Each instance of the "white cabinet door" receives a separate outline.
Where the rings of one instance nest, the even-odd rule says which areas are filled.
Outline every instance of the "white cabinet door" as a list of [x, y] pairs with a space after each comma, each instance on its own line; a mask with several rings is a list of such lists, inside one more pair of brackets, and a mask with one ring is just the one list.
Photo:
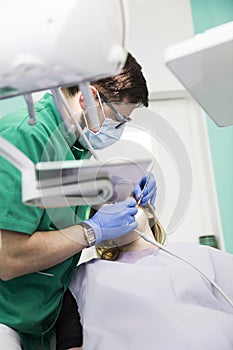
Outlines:
[[[169, 137], [165, 138], [164, 143], [155, 144], [153, 148], [164, 175], [166, 196], [163, 204], [163, 208], [158, 208], [161, 213], [161, 221], [164, 223], [165, 227], [169, 227], [172, 214], [178, 205], [180, 205], [177, 201], [182, 199], [180, 193], [186, 191], [191, 198], [186, 208], [183, 208], [183, 218], [178, 209], [177, 214], [181, 219], [179, 226], [169, 235], [169, 240], [181, 240], [198, 242], [198, 237], [202, 235], [214, 234], [217, 238], [219, 246], [224, 250], [224, 244], [216, 191], [207, 131], [205, 118], [200, 108], [192, 98], [171, 99], [156, 101], [151, 101], [149, 108], [158, 113], [170, 124], [174, 131], [170, 133], [170, 138], [179, 137], [183, 145], [184, 149], [179, 151], [175, 149], [169, 151], [166, 145], [166, 141]], [[184, 157], [183, 164], [180, 159], [182, 152], [186, 152], [188, 159]], [[184, 177], [185, 173], [191, 177], [191, 181]], [[190, 194], [188, 186], [193, 186]], [[192, 174], [188, 171], [191, 164]], [[159, 198], [159, 183], [158, 185], [158, 200]], [[154, 127], [155, 132], [156, 134], [156, 127]], [[181, 176], [183, 171], [183, 179]]]

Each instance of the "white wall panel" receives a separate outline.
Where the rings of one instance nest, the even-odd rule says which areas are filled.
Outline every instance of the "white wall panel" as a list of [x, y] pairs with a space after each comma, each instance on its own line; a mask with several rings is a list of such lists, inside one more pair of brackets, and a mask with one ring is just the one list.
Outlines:
[[163, 54], [165, 48], [172, 44], [189, 38], [194, 35], [190, 2], [189, 0], [127, 0], [129, 11], [129, 49], [138, 59], [142, 65], [147, 78], [150, 92], [177, 90], [184, 89], [183, 87], [164, 65]]

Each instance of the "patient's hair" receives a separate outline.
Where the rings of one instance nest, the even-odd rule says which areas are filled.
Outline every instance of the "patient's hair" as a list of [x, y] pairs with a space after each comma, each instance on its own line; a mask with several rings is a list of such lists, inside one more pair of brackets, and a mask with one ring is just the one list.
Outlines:
[[[101, 259], [105, 260], [109, 260], [113, 261], [117, 259], [120, 253], [124, 250], [123, 246], [119, 247], [119, 246], [114, 245], [114, 240], [108, 240], [110, 241], [105, 241], [100, 245], [102, 246], [97, 246], [96, 249], [97, 254]], [[151, 215], [151, 218], [148, 219], [150, 227], [154, 236], [155, 240], [161, 244], [164, 244], [166, 238], [166, 234], [161, 224], [158, 220], [154, 211], [151, 205], [147, 204], [145, 208], [142, 209], [147, 210]]]

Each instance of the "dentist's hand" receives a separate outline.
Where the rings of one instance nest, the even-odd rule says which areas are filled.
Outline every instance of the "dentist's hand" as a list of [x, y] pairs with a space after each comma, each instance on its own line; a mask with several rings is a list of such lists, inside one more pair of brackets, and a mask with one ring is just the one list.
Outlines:
[[93, 228], [95, 234], [96, 240], [96, 244], [104, 240], [114, 239], [115, 238], [123, 235], [135, 229], [138, 225], [135, 219], [135, 215], [138, 210], [136, 206], [136, 201], [132, 198], [113, 204], [106, 204], [97, 211], [95, 215], [91, 218], [85, 221], [89, 225]]
[[[142, 206], [145, 206], [147, 203], [148, 201], [153, 207], [155, 202], [156, 197], [157, 189], [156, 181], [154, 175], [151, 173], [149, 173], [143, 177], [140, 181], [138, 185], [135, 187], [134, 192], [135, 197], [137, 201], [141, 198], [141, 200], [140, 202]], [[145, 189], [144, 190], [145, 183], [146, 185]], [[141, 197], [142, 194], [142, 199]]]

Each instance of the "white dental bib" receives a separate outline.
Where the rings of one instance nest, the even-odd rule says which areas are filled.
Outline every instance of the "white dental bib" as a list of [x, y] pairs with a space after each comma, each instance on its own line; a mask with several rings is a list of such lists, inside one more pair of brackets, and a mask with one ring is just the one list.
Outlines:
[[[155, 350], [207, 350], [233, 350], [233, 310], [226, 302], [198, 272], [186, 264], [160, 250], [150, 250], [141, 252], [129, 252], [123, 253], [118, 261], [113, 262], [98, 260], [94, 260], [78, 267], [74, 274], [70, 288], [77, 301], [84, 330], [84, 339], [83, 350]], [[233, 256], [215, 249], [193, 244], [176, 242], [167, 245], [169, 249], [191, 261], [207, 273], [210, 277], [214, 278], [221, 287], [226, 290], [229, 296], [233, 299], [233, 285], [232, 281], [233, 261]]]

